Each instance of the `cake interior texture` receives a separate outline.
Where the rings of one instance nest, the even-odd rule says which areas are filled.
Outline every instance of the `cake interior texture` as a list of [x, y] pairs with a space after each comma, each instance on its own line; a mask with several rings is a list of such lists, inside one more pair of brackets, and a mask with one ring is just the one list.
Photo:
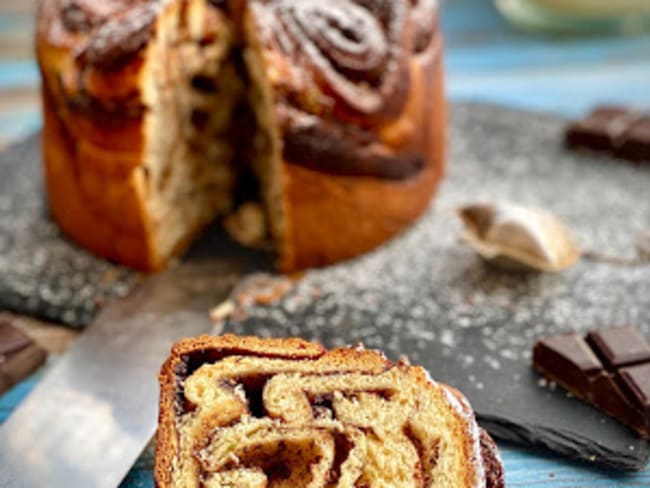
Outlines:
[[272, 107], [262, 70], [255, 66], [259, 56], [240, 16], [228, 11], [225, 3], [220, 9], [199, 1], [193, 1], [184, 8], [168, 9], [159, 19], [155, 42], [148, 48], [147, 61], [149, 66], [144, 100], [148, 109], [146, 128], [150, 133], [145, 169], [148, 173], [148, 191], [147, 206], [157, 232], [155, 247], [165, 256], [172, 255], [208, 223], [218, 216], [228, 215], [224, 226], [235, 239], [249, 246], [263, 245], [268, 237], [267, 222], [271, 222], [270, 230], [281, 226], [280, 198], [274, 195], [279, 187], [273, 165], [279, 163], [278, 134], [273, 135]]
[[45, 0], [39, 2], [36, 48], [43, 84], [43, 155], [47, 192], [53, 217], [68, 237], [101, 256], [147, 272], [161, 268], [186, 248], [209, 222], [222, 217], [227, 232], [244, 245], [274, 249], [280, 270], [291, 271], [334, 263], [371, 250], [400, 232], [425, 211], [444, 173], [446, 120], [442, 76], [441, 38], [437, 26], [437, 0], [338, 0], [332, 4], [309, 0]]
[[159, 487], [372, 487], [499, 488], [503, 485], [501, 466], [492, 441], [476, 424], [471, 409], [461, 394], [449, 387], [433, 382], [423, 370], [403, 362], [392, 363], [376, 352], [355, 348], [343, 348], [326, 352], [317, 345], [297, 340], [263, 340], [227, 337], [198, 339], [201, 344], [181, 343], [161, 371], [161, 422], [158, 436], [156, 480]]

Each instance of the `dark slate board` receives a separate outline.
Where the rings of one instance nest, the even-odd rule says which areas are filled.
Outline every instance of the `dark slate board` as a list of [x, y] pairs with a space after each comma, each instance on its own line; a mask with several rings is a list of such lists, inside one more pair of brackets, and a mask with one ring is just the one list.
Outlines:
[[40, 137], [35, 135], [0, 153], [0, 307], [75, 327], [82, 327], [88, 323], [103, 304], [110, 300], [127, 294], [138, 277], [135, 273], [95, 257], [66, 240], [48, 216], [42, 177], [41, 162]]
[[491, 269], [470, 250], [457, 242], [461, 226], [453, 210], [457, 205], [478, 199], [506, 199], [549, 209], [565, 219], [585, 248], [618, 257], [633, 256], [636, 234], [650, 229], [650, 167], [637, 167], [625, 162], [568, 153], [561, 145], [563, 120], [484, 106], [454, 106], [451, 161], [448, 178], [433, 208], [412, 230], [375, 252], [350, 262], [308, 274], [281, 300], [272, 306], [253, 305], [246, 308], [247, 320], [225, 322], [225, 331], [271, 335], [298, 335], [333, 345], [362, 342], [368, 347], [384, 349], [393, 359], [405, 354], [412, 362], [427, 367], [434, 378], [453, 384], [468, 396], [484, 426], [497, 437], [532, 446], [544, 447], [594, 464], [622, 469], [639, 469], [646, 464], [649, 446], [624, 427], [552, 385], [546, 385], [530, 367], [530, 350], [537, 337], [571, 329], [580, 330], [609, 325], [635, 323], [650, 340], [650, 265], [631, 267], [584, 260], [577, 267], [560, 274], [517, 274]]
[[[282, 301], [270, 307], [249, 306], [247, 320], [225, 324], [228, 331], [266, 335], [297, 335], [319, 339], [329, 345], [363, 342], [368, 346], [385, 349], [394, 359], [404, 354], [428, 368], [435, 378], [454, 384], [467, 394], [485, 426], [496, 436], [529, 445], [542, 446], [605, 466], [626, 469], [640, 468], [647, 460], [647, 444], [613, 421], [561, 392], [542, 385], [529, 366], [530, 348], [537, 336], [573, 329], [582, 330], [601, 325], [636, 323], [650, 338], [650, 267], [621, 267], [587, 261], [559, 275], [511, 274], [491, 269], [456, 241], [460, 226], [452, 211], [457, 205], [480, 198], [501, 198], [545, 207], [565, 217], [586, 248], [618, 256], [632, 255], [636, 232], [650, 229], [650, 167], [640, 168], [619, 161], [569, 154], [560, 145], [563, 120], [479, 105], [454, 105], [450, 174], [434, 207], [415, 227], [377, 251], [359, 259], [323, 270], [310, 272]], [[32, 138], [0, 155], [0, 306], [77, 326], [86, 325], [102, 303], [127, 292], [139, 276], [89, 255], [63, 239], [54, 225], [48, 220], [42, 195], [37, 138]], [[210, 229], [194, 252], [236, 252], [222, 234]], [[268, 261], [262, 256], [250, 252], [251, 267], [268, 268]]]
[[[0, 153], [0, 308], [37, 317], [77, 328], [85, 327], [104, 304], [126, 295], [145, 276], [94, 256], [65, 238], [48, 215], [41, 168], [40, 135], [35, 135]], [[230, 240], [217, 223], [207, 229], [184, 257], [189, 260], [199, 259], [207, 253], [233, 259], [233, 272], [241, 273], [241, 269], [234, 265], [234, 260], [247, 262], [245, 269], [270, 269], [272, 257], [242, 247]]]

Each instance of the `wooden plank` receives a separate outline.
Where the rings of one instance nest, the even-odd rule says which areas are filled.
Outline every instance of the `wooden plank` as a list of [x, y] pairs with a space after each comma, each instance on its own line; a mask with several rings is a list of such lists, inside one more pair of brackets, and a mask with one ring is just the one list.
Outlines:
[[14, 314], [7, 312], [0, 311], [0, 320], [6, 320], [15, 327], [21, 330], [42, 347], [50, 353], [59, 355], [64, 353], [76, 339], [79, 334], [78, 332], [67, 328], [61, 327], [55, 324], [45, 322], [31, 318]]
[[536, 70], [548, 67], [558, 68], [562, 67], [589, 70], [596, 66], [614, 66], [626, 63], [644, 65], [650, 65], [648, 57], [650, 50], [650, 38], [632, 39], [628, 40], [618, 39], [585, 41], [545, 42], [528, 38], [518, 40], [508, 39], [493, 39], [489, 42], [465, 45], [460, 45], [447, 42], [447, 68], [453, 72], [495, 72], [505, 70], [522, 69], [526, 68]]
[[451, 73], [448, 77], [448, 96], [454, 100], [474, 100], [530, 110], [536, 110], [555, 113], [570, 117], [574, 117], [582, 115], [595, 105], [604, 102], [650, 108], [650, 64], [625, 64], [623, 65], [600, 65], [589, 70], [561, 68], [553, 68], [534, 70], [516, 70], [499, 73]]
[[3, 0], [0, 4], [0, 16], [8, 13], [15, 14], [19, 14], [34, 15], [36, 9], [37, 1], [39, 0]]
[[23, 110], [26, 108], [38, 108], [40, 97], [39, 90], [35, 87], [11, 87], [7, 89], [0, 89], [0, 117], [8, 114], [10, 115], [12, 111], [19, 110]]
[[35, 60], [31, 59], [23, 60], [0, 60], [0, 89], [4, 89], [12, 87], [36, 87], [40, 83], [40, 79], [37, 66]]
[[513, 447], [508, 445], [502, 445], [500, 449], [505, 468], [507, 485], [510, 488], [521, 488], [551, 486], [555, 488], [589, 488], [593, 487], [612, 488], [618, 488], [645, 487], [650, 486], [650, 468], [638, 473], [605, 472], [597, 469], [592, 469], [587, 465], [583, 465], [570, 462], [560, 457]]
[[16, 110], [7, 115], [0, 116], [0, 150], [10, 143], [24, 138], [38, 130], [41, 126], [41, 114], [38, 107], [30, 107], [23, 110]]

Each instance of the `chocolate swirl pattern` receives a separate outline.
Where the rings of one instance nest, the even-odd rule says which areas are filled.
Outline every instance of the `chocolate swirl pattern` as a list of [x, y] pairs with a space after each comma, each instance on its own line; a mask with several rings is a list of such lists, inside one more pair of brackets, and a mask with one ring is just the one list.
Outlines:
[[280, 0], [266, 4], [257, 4], [256, 8], [265, 10], [263, 17], [274, 26], [264, 30], [267, 36], [266, 42], [274, 42], [283, 53], [308, 70], [322, 90], [349, 111], [368, 116], [381, 116], [387, 119], [396, 115], [404, 104], [409, 84], [409, 74], [405, 57], [407, 10], [406, 2], [390, 0], [336, 0], [325, 2], [318, 0]]
[[414, 31], [413, 36], [413, 52], [420, 53], [426, 50], [433, 40], [437, 24], [438, 0], [410, 0], [412, 7], [410, 16]]
[[109, 70], [121, 66], [139, 52], [149, 42], [155, 20], [163, 5], [159, 1], [150, 3], [136, 3], [129, 9], [119, 13], [103, 24], [86, 43], [78, 53], [78, 57], [81, 63], [87, 63], [101, 69]]
[[62, 21], [65, 28], [71, 32], [76, 33], [85, 33], [106, 22], [110, 17], [127, 8], [129, 4], [123, 0], [111, 0], [100, 2], [93, 0], [61, 0], [60, 5]]
[[256, 235], [268, 234], [273, 241], [281, 269], [286, 272], [338, 262], [371, 250], [399, 233], [425, 211], [444, 174], [446, 121], [441, 54], [435, 0], [40, 0], [37, 16], [36, 49], [43, 85], [43, 141], [46, 184], [52, 215], [68, 237], [98, 255], [147, 272], [165, 267], [211, 220], [228, 216], [243, 195], [259, 195], [267, 226], [258, 219], [242, 224]]
[[[499, 482], [487, 483], [481, 441], [491, 443], [486, 433], [482, 438], [469, 407], [460, 394], [429, 379], [423, 370], [404, 363], [392, 363], [377, 352], [347, 348], [326, 352], [314, 344], [286, 341], [283, 352], [262, 354], [267, 343], [270, 349], [284, 341], [227, 337], [210, 339], [221, 359], [203, 364], [184, 379], [180, 396], [176, 397], [177, 451], [174, 455], [169, 480], [163, 479], [165, 438], [160, 438], [156, 473], [159, 486], [208, 487], [237, 486], [262, 487], [367, 487], [375, 486], [408, 487], [500, 487]], [[163, 368], [163, 400], [165, 396], [165, 372]], [[228, 352], [223, 346], [229, 343], [235, 346]]]
[[87, 32], [97, 25], [102, 21], [102, 17], [90, 8], [85, 2], [78, 0], [64, 0], [61, 5], [61, 11], [62, 21], [65, 28], [71, 32]]
[[424, 157], [417, 153], [398, 153], [380, 142], [370, 133], [350, 124], [345, 125], [325, 122], [315, 117], [287, 110], [286, 132], [287, 136], [283, 150], [285, 158], [293, 164], [338, 175], [372, 177], [387, 180], [406, 180], [415, 176], [425, 167]]
[[[422, 71], [411, 69], [419, 54], [427, 54], [421, 58], [424, 65], [437, 61], [438, 51], [433, 49], [433, 40], [437, 38], [437, 0], [336, 0], [329, 2], [314, 0], [278, 0], [252, 3], [261, 33], [260, 37], [271, 55], [293, 60], [278, 82], [284, 93], [276, 107], [277, 116], [285, 135], [283, 155], [288, 163], [335, 175], [374, 178], [382, 180], [406, 181], [417, 178], [426, 167], [426, 141], [413, 138], [415, 129], [412, 125], [396, 123], [408, 113], [418, 112], [408, 98], [431, 82]], [[392, 124], [396, 127], [394, 134], [378, 129]], [[429, 120], [426, 104], [422, 104], [423, 120]]]

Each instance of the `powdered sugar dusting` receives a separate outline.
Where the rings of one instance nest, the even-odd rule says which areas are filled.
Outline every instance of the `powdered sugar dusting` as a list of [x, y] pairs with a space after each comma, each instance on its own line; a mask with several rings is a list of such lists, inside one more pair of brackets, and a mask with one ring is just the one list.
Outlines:
[[474, 459], [478, 462], [474, 464], [476, 468], [476, 476], [475, 487], [482, 488], [486, 485], [485, 471], [485, 467], [482, 461], [482, 456], [480, 444], [480, 431], [472, 410], [470, 405], [464, 397], [459, 397], [450, 390], [447, 385], [441, 384], [432, 379], [429, 372], [424, 370], [427, 381], [436, 388], [441, 388], [448, 402], [455, 411], [460, 416], [465, 420], [471, 440]]
[[484, 487], [486, 483], [485, 471], [485, 467], [482, 461], [482, 456], [480, 442], [480, 431], [470, 406], [464, 397], [459, 397], [452, 392], [446, 385], [442, 385], [442, 389], [448, 401], [452, 407], [465, 421], [468, 428], [472, 444], [473, 458], [477, 461], [473, 464], [476, 468], [476, 477], [475, 486], [478, 488]]
[[[434, 207], [411, 229], [370, 255], [326, 269], [311, 271], [274, 307], [250, 307], [247, 320], [227, 323], [228, 330], [239, 333], [261, 333], [269, 335], [298, 335], [333, 345], [362, 342], [368, 347], [384, 349], [392, 359], [406, 353], [414, 364], [422, 364], [431, 369], [433, 376], [443, 380], [463, 378], [462, 384], [472, 402], [477, 391], [489, 391], [495, 383], [510, 388], [529, 379], [530, 349], [538, 336], [569, 330], [584, 330], [600, 326], [633, 323], [650, 337], [650, 265], [620, 266], [583, 259], [575, 268], [556, 274], [520, 274], [493, 269], [481, 261], [472, 250], [456, 241], [462, 227], [453, 210], [467, 201], [503, 199], [551, 211], [565, 221], [583, 247], [616, 256], [634, 256], [637, 234], [650, 229], [650, 198], [642, 198], [650, 187], [650, 168], [570, 153], [561, 146], [562, 123], [551, 117], [527, 115], [486, 107], [468, 105], [455, 107], [451, 160], [448, 178]], [[493, 402], [503, 402], [498, 392], [493, 392]]]

